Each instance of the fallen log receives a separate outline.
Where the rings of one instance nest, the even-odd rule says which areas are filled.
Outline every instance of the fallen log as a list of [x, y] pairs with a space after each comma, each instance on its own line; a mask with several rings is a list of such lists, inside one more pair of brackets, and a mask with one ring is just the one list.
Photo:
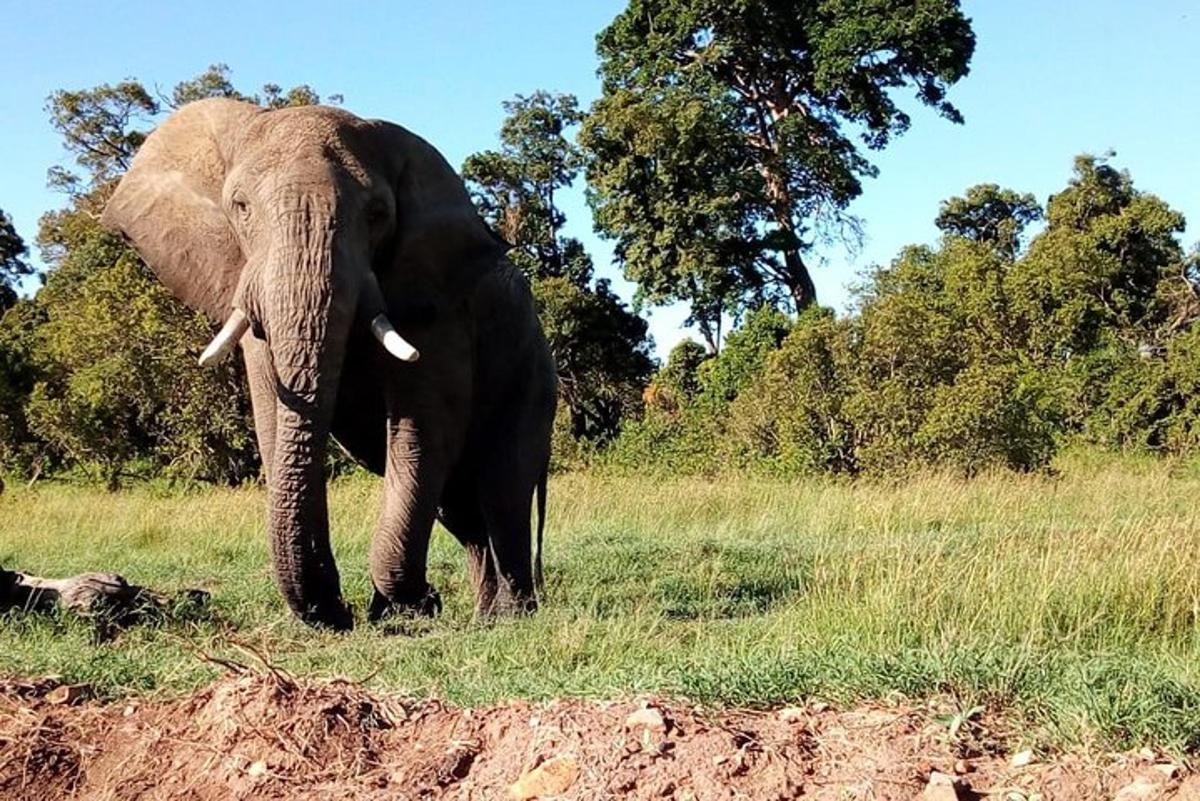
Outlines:
[[175, 597], [141, 586], [129, 583], [124, 577], [113, 573], [90, 572], [63, 579], [45, 578], [21, 572], [7, 570], [0, 566], [0, 612], [46, 613], [59, 608], [87, 617], [102, 618], [106, 623], [124, 627], [161, 614], [182, 602], [201, 607], [208, 601], [208, 593], [201, 590], [186, 590]]

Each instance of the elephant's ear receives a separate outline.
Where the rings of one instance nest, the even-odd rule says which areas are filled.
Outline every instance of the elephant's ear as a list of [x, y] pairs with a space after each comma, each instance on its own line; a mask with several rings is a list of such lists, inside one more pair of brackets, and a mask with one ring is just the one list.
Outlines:
[[423, 281], [451, 295], [467, 294], [480, 278], [495, 267], [511, 246], [495, 233], [479, 215], [462, 180], [441, 154], [422, 138], [395, 124], [375, 120], [367, 123], [366, 130], [378, 155], [390, 174], [396, 201], [396, 233], [393, 262], [383, 267], [394, 275], [380, 274], [383, 279]]
[[123, 234], [171, 292], [188, 305], [219, 321], [227, 317], [244, 261], [237, 239], [223, 210], [221, 195], [232, 146], [241, 128], [262, 109], [252, 104], [221, 98], [193, 102], [175, 112], [145, 140], [102, 215], [102, 224]]

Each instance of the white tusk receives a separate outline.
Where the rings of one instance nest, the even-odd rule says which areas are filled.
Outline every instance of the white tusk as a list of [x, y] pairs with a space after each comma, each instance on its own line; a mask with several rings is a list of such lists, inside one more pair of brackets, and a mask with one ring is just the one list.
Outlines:
[[234, 348], [250, 327], [250, 323], [245, 313], [241, 310], [235, 308], [224, 325], [199, 357], [199, 364], [203, 367], [214, 366], [220, 363]]
[[384, 314], [377, 314], [370, 323], [370, 328], [375, 337], [385, 348], [391, 354], [402, 361], [409, 362], [418, 361], [419, 353], [415, 347], [408, 342], [397, 332]]

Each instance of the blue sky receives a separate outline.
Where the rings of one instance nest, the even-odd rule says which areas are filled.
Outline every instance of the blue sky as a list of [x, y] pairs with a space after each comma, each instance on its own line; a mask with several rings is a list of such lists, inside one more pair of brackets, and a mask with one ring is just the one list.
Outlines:
[[[113, 2], [104, 4], [0, 0], [5, 42], [0, 51], [0, 160], [0, 206], [14, 217], [19, 233], [32, 243], [39, 215], [63, 202], [45, 187], [46, 168], [66, 158], [43, 110], [46, 96], [57, 88], [81, 88], [132, 76], [164, 90], [215, 62], [227, 62], [240, 89], [255, 89], [265, 83], [309, 83], [322, 94], [341, 93], [351, 112], [398, 121], [429, 139], [456, 165], [471, 152], [494, 146], [504, 99], [539, 88], [576, 93], [586, 105], [598, 92], [593, 36], [624, 6], [620, 0], [462, 0], [410, 0], [392, 3], [328, 2]], [[874, 158], [881, 172], [851, 209], [865, 222], [867, 239], [857, 255], [837, 246], [826, 249], [815, 277], [822, 302], [842, 309], [847, 299], [846, 285], [871, 264], [887, 262], [903, 244], [936, 240], [932, 222], [939, 201], [985, 180], [1035, 193], [1041, 201], [1066, 183], [1076, 153], [1116, 151], [1115, 165], [1130, 170], [1140, 188], [1159, 194], [1193, 221], [1183, 243], [1200, 241], [1200, 105], [1195, 98], [1200, 69], [1200, 0], [964, 0], [979, 40], [970, 75], [951, 92], [967, 123], [958, 127], [916, 108], [912, 131]], [[610, 249], [593, 235], [581, 188], [565, 200], [570, 231], [590, 245], [599, 269], [628, 297], [630, 290], [610, 264]], [[687, 312], [674, 307], [651, 312], [651, 329], [662, 354], [687, 333], [678, 327]]]

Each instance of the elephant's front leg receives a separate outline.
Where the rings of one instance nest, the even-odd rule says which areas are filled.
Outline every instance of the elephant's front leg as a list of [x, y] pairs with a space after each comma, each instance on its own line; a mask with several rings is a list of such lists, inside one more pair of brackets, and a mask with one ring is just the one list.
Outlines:
[[441, 601], [435, 589], [428, 584], [426, 573], [429, 542], [447, 472], [447, 464], [431, 431], [423, 431], [420, 423], [410, 417], [389, 421], [383, 507], [370, 551], [370, 570], [374, 591], [368, 618], [374, 621], [396, 611], [430, 616], [440, 611]]

